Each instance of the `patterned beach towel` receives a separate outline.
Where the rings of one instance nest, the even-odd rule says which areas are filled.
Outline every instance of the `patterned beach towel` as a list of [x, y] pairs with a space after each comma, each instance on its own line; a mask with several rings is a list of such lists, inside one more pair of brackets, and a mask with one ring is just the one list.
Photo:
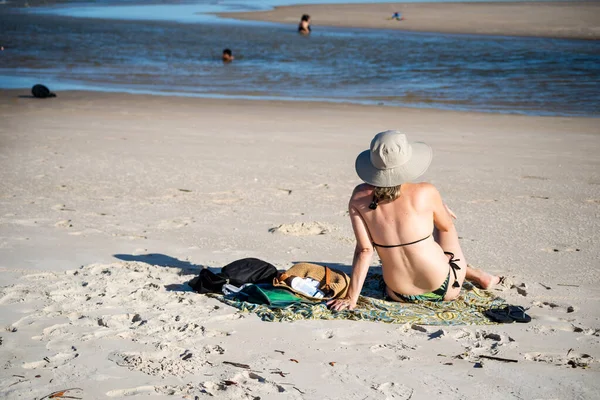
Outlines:
[[292, 305], [283, 309], [273, 309], [263, 305], [254, 304], [230, 298], [220, 295], [209, 295], [227, 304], [243, 311], [256, 313], [263, 321], [275, 322], [292, 321], [305, 319], [348, 320], [359, 320], [401, 324], [409, 323], [423, 325], [484, 325], [495, 324], [482, 313], [486, 310], [504, 305], [505, 301], [489, 292], [480, 290], [468, 282], [464, 282], [461, 294], [455, 301], [436, 303], [432, 302], [402, 303], [386, 301], [382, 299], [384, 284], [382, 274], [368, 274], [356, 309], [351, 311], [347, 310], [337, 312], [331, 311], [323, 304], [302, 304]]

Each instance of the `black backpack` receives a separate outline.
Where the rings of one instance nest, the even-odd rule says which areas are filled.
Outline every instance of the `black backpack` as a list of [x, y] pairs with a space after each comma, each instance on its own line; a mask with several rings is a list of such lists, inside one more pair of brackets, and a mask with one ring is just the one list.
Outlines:
[[224, 284], [228, 283], [238, 287], [248, 283], [272, 283], [278, 272], [276, 268], [271, 264], [265, 261], [254, 258], [245, 258], [233, 262], [223, 267], [220, 273], [216, 274], [207, 269], [203, 269], [198, 276], [191, 280], [188, 285], [198, 293], [220, 293]]
[[37, 84], [32, 87], [32, 95], [37, 98], [43, 98], [56, 97], [56, 94], [51, 92], [50, 91], [46, 86], [39, 84]]

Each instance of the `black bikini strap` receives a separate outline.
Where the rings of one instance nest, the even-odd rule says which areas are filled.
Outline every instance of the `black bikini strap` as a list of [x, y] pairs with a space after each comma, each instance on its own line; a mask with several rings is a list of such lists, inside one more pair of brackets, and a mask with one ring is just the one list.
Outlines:
[[377, 209], [378, 205], [378, 198], [374, 195], [372, 199], [372, 201], [369, 206], [369, 209], [373, 210]]
[[454, 259], [455, 255], [451, 252], [445, 252], [443, 253], [450, 256], [449, 264], [452, 271], [454, 275], [455, 280], [452, 286], [455, 288], [459, 288], [461, 286], [458, 282], [458, 280], [456, 270], [460, 270], [461, 269], [456, 262], [456, 261], [460, 261], [460, 259]]
[[423, 238], [409, 243], [394, 245], [381, 245], [374, 242], [372, 242], [373, 246], [384, 248], [388, 248], [401, 247], [410, 245], [415, 244], [419, 242], [423, 241], [427, 239], [431, 236], [431, 234]]

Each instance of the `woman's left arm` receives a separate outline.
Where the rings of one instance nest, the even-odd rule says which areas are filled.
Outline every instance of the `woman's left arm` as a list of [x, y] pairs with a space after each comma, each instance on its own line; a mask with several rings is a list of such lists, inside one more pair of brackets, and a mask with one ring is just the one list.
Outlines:
[[366, 225], [359, 211], [350, 204], [349, 211], [352, 224], [357, 243], [355, 249], [352, 267], [352, 272], [348, 292], [345, 298], [331, 300], [327, 303], [330, 309], [338, 311], [345, 309], [351, 310], [355, 308], [366, 277], [373, 255], [373, 248]]

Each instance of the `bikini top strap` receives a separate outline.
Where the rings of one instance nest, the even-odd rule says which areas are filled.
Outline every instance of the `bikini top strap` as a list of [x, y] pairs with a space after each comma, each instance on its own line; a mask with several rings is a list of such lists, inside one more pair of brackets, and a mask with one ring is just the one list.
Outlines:
[[418, 243], [419, 242], [423, 241], [431, 237], [431, 234], [429, 234], [429, 235], [423, 238], [409, 243], [394, 245], [383, 245], [375, 243], [374, 241], [372, 242], [373, 246], [384, 248], [391, 248], [398, 247], [402, 247]]

